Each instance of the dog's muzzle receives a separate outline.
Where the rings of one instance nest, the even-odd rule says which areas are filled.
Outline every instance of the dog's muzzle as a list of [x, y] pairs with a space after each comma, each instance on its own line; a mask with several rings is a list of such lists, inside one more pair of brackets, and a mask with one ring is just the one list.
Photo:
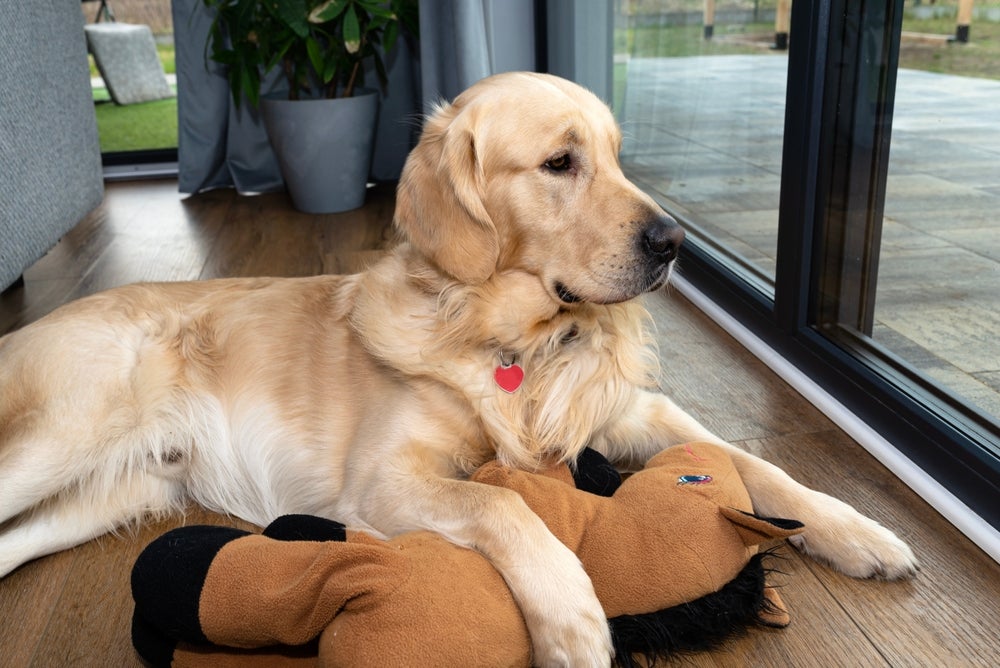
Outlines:
[[580, 292], [558, 279], [552, 285], [553, 292], [560, 302], [567, 305], [582, 302], [605, 304], [617, 303], [634, 298], [643, 293], [658, 289], [666, 283], [669, 277], [671, 264], [676, 258], [686, 233], [673, 218], [665, 214], [658, 214], [648, 220], [634, 223], [637, 233], [633, 238], [631, 261], [626, 266], [619, 265], [620, 272], [614, 272], [614, 282], [607, 282], [602, 289]]

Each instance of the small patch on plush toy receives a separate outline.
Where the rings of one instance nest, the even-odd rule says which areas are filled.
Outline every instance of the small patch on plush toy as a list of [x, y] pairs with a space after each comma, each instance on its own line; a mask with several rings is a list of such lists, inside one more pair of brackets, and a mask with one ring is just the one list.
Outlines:
[[709, 475], [681, 475], [677, 481], [677, 485], [687, 485], [692, 484], [696, 485], [701, 484], [706, 484], [712, 482], [712, 477]]
[[[260, 535], [202, 526], [177, 529], [154, 541], [140, 556], [132, 573], [135, 605], [133, 642], [141, 655], [153, 665], [274, 665], [281, 663], [364, 666], [531, 665], [530, 639], [517, 607], [498, 572], [479, 553], [454, 546], [433, 533], [414, 532], [383, 542], [318, 517], [294, 516], [279, 519]], [[789, 620], [776, 591], [768, 586], [760, 543], [790, 536], [802, 528], [797, 522], [760, 519], [751, 513], [749, 498], [729, 457], [715, 445], [697, 443], [666, 450], [624, 481], [603, 457], [589, 450], [576, 465], [576, 484], [604, 492], [604, 497], [573, 487], [566, 468], [535, 475], [488, 463], [472, 479], [517, 490], [555, 535], [581, 557], [609, 619], [620, 665], [633, 666], [637, 656], [649, 662], [675, 652], [705, 649], [753, 623], [783, 627]], [[697, 483], [677, 484], [686, 477], [698, 477]]]

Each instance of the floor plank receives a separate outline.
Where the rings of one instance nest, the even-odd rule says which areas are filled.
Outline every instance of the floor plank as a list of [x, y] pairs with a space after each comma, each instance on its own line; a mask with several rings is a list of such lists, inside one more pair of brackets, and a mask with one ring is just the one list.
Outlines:
[[77, 556], [74, 551], [67, 551], [25, 565], [17, 571], [0, 582], [0, 654], [3, 658], [4, 665], [17, 666], [41, 665], [32, 662], [42, 642], [45, 630], [58, 607], [60, 598]]

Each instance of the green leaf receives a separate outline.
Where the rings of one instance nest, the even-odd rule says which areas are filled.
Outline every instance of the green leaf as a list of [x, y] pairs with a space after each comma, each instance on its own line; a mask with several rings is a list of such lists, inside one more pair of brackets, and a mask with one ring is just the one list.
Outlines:
[[346, 51], [349, 53], [354, 54], [360, 50], [361, 40], [359, 21], [353, 6], [350, 6], [345, 14], [343, 28], [343, 39]]
[[326, 61], [324, 70], [320, 74], [324, 84], [329, 84], [336, 74], [337, 72], [337, 66], [336, 59], [331, 58]]
[[393, 12], [406, 30], [415, 36], [419, 36], [419, 27], [418, 4], [417, 0], [391, 0], [390, 4]]
[[372, 1], [370, 0], [357, 0], [357, 1], [367, 13], [375, 17], [380, 17], [386, 19], [394, 19], [395, 17], [391, 8], [386, 6], [379, 0]]
[[324, 23], [333, 19], [341, 14], [349, 4], [349, 0], [329, 0], [313, 9], [308, 18], [309, 22], [315, 24]]
[[237, 64], [238, 60], [237, 55], [233, 50], [222, 50], [220, 51], [214, 51], [211, 55], [211, 59], [223, 65], [232, 65]]
[[278, 18], [301, 38], [307, 37], [309, 30], [309, 25], [306, 14], [307, 7], [306, 0], [263, 0], [276, 17]]
[[242, 67], [240, 69], [241, 76], [239, 86], [253, 107], [257, 107], [259, 103], [259, 77], [256, 68]]
[[280, 63], [284, 58], [289, 49], [296, 41], [294, 38], [290, 37], [282, 42], [280, 44], [269, 61], [264, 66], [265, 71], [270, 71]]
[[323, 50], [317, 40], [310, 36], [306, 42], [306, 47], [309, 59], [312, 66], [315, 71], [322, 76], [325, 69], [324, 64]]
[[398, 22], [391, 22], [386, 25], [384, 32], [383, 49], [384, 53], [389, 54], [393, 49], [398, 36], [399, 28]]

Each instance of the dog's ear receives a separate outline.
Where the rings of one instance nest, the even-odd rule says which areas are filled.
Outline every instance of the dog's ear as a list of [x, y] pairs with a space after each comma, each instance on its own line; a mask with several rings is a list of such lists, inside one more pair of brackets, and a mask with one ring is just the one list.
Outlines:
[[477, 146], [477, 109], [452, 105], [440, 108], [428, 120], [419, 143], [411, 153], [404, 167], [397, 192], [395, 223], [413, 245], [440, 269], [459, 281], [469, 284], [481, 284], [495, 272], [499, 255], [499, 240], [495, 226], [483, 203], [482, 195], [484, 186], [483, 166]]

